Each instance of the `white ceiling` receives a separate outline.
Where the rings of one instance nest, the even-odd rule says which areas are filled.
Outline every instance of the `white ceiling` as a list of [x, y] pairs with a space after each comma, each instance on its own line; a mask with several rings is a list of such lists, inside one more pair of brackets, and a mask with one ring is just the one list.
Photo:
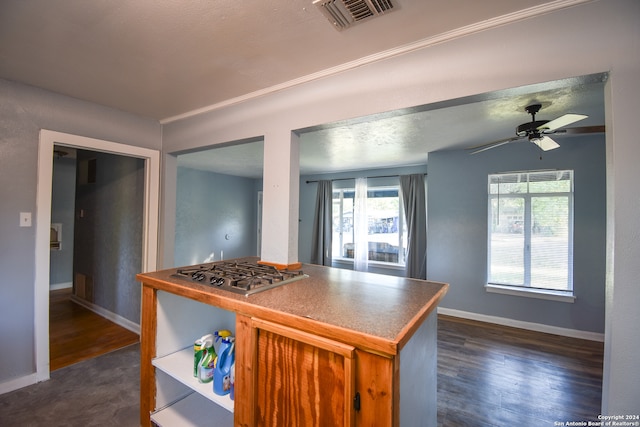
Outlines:
[[[450, 0], [443, 2], [420, 0], [395, 0], [395, 11], [337, 32], [310, 0], [15, 0], [0, 0], [0, 78], [24, 83], [161, 121], [245, 99], [304, 81], [343, 64], [499, 17], [518, 16], [523, 9], [531, 15], [565, 7], [563, 1], [531, 0]], [[554, 118], [566, 112], [588, 113], [590, 124], [604, 124], [602, 85], [567, 81], [429, 106], [301, 131], [301, 172], [314, 173], [425, 163], [428, 151], [457, 148], [511, 136], [515, 126], [530, 119], [522, 110], [532, 99], [547, 103], [538, 118]], [[239, 168], [254, 176], [262, 175], [262, 147], [260, 141], [217, 149], [208, 161], [222, 173], [238, 173]], [[190, 162], [189, 156], [181, 156], [180, 161]], [[203, 159], [203, 152], [193, 157]]]

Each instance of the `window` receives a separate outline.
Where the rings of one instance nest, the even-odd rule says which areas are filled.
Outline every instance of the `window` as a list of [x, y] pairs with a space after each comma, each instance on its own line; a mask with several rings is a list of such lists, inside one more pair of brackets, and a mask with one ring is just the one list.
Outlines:
[[[395, 264], [404, 265], [405, 259], [407, 233], [404, 223], [404, 215], [398, 187], [370, 187], [367, 192], [368, 249], [368, 260]], [[354, 211], [355, 189], [340, 189], [333, 191], [333, 240], [332, 255], [333, 259], [354, 259]]]
[[488, 184], [488, 231], [488, 284], [499, 285], [553, 291], [572, 292], [573, 288], [573, 170], [558, 171], [522, 172], [489, 175]]

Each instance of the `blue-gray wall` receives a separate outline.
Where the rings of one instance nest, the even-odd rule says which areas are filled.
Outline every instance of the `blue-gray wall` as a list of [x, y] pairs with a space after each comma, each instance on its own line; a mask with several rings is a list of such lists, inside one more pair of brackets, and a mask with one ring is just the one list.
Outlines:
[[[640, 390], [640, 373], [637, 369], [637, 357], [640, 352], [640, 336], [635, 325], [640, 324], [640, 288], [637, 281], [640, 276], [640, 244], [638, 246], [640, 198], [635, 197], [640, 176], [640, 147], [636, 123], [640, 104], [640, 56], [636, 54], [640, 46], [640, 3], [636, 0], [608, 0], [585, 2], [534, 17], [517, 13], [513, 15], [522, 18], [489, 28], [473, 26], [437, 39], [425, 40], [425, 49], [412, 44], [409, 52], [375, 60], [331, 75], [258, 97], [231, 104], [163, 125], [163, 148], [168, 154], [262, 135], [281, 139], [295, 130], [403, 108], [434, 103], [516, 87], [606, 71], [610, 73], [605, 89], [607, 140], [607, 182], [615, 191], [608, 191], [606, 324], [602, 414], [637, 413]], [[546, 51], [550, 46], [563, 53], [538, 65], [522, 59], [523, 49]], [[163, 185], [164, 217], [173, 217], [176, 208], [171, 199], [174, 187]], [[173, 246], [169, 244], [162, 248], [165, 257], [173, 256]], [[467, 266], [454, 260], [446, 266], [448, 270]], [[275, 174], [269, 173], [265, 178], [265, 187], [269, 186]], [[169, 223], [162, 230], [173, 235], [174, 227]], [[175, 174], [169, 161], [164, 174]], [[448, 242], [440, 240], [447, 251]], [[486, 244], [477, 250], [486, 252]], [[292, 244], [284, 238], [282, 245]]]
[[[142, 270], [143, 234], [144, 159], [82, 150], [78, 150], [78, 166], [83, 160], [96, 158], [96, 177], [94, 183], [87, 183], [79, 178], [76, 183], [74, 250], [74, 275], [79, 273], [87, 277], [91, 283], [90, 288], [86, 292], [88, 301], [135, 323], [140, 323], [141, 289], [134, 276]], [[74, 283], [77, 292], [78, 283]]]
[[191, 265], [203, 262], [213, 255], [215, 261], [220, 260], [222, 251], [224, 259], [257, 255], [257, 208], [258, 192], [261, 187], [261, 180], [214, 173], [179, 166], [177, 174], [176, 207], [176, 223], [174, 264], [178, 266]]
[[[368, 186], [375, 186], [399, 185], [398, 175], [402, 175], [422, 173], [427, 174], [427, 165], [420, 165], [407, 167], [356, 171], [340, 173], [301, 176], [300, 182], [299, 217], [298, 252], [300, 262], [310, 263], [311, 258], [312, 240], [317, 190], [317, 182], [307, 182], [305, 181], [334, 180], [334, 188], [355, 188], [355, 178], [368, 177]], [[398, 267], [383, 267], [375, 264], [369, 264], [368, 270], [369, 272], [399, 276], [405, 276], [405, 269]], [[339, 268], [352, 269], [354, 263], [334, 261], [332, 266]]]
[[37, 217], [36, 195], [37, 183], [39, 133], [42, 128], [153, 149], [159, 149], [161, 144], [161, 126], [157, 121], [140, 117], [110, 108], [53, 93], [48, 91], [0, 79], [0, 201], [0, 269], [3, 273], [0, 279], [0, 340], [3, 344], [0, 353], [0, 384], [32, 375], [35, 371], [36, 361], [34, 311], [35, 289], [35, 227], [19, 227], [19, 212], [32, 212], [33, 219]]
[[[52, 199], [51, 222], [62, 224], [62, 240], [60, 250], [50, 250], [50, 284], [56, 288], [70, 286], [73, 280], [73, 247], [74, 225], [75, 188], [76, 170], [76, 161], [75, 154], [62, 157], [54, 156], [52, 184]], [[66, 153], [73, 150], [65, 149]]]
[[[540, 150], [528, 143], [512, 144], [474, 155], [464, 151], [435, 152], [429, 154], [428, 199], [428, 279], [450, 283], [450, 288], [442, 303], [442, 307], [475, 313], [583, 331], [604, 333], [605, 297], [606, 216], [605, 146], [603, 136], [565, 138], [560, 142], [561, 148], [544, 153], [540, 160]], [[574, 169], [574, 290], [576, 297], [574, 304], [485, 292], [487, 268], [487, 175], [491, 173], [537, 169]]]

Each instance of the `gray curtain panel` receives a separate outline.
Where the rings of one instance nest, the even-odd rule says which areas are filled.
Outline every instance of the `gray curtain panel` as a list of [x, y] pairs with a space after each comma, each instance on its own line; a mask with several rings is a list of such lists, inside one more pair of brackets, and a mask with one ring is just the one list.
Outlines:
[[426, 279], [426, 250], [427, 244], [426, 240], [427, 236], [426, 231], [426, 194], [423, 174], [413, 174], [400, 176], [400, 184], [403, 197], [403, 204], [405, 212], [408, 235], [406, 262], [406, 276], [411, 278]]
[[332, 262], [332, 182], [329, 180], [318, 181], [317, 192], [316, 207], [313, 230], [312, 243], [311, 263], [321, 265], [330, 266]]

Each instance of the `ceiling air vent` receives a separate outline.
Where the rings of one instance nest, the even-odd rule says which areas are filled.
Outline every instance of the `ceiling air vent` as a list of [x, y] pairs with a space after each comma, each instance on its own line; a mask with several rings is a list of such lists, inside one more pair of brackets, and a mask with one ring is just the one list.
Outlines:
[[333, 25], [336, 29], [341, 30], [366, 19], [381, 15], [394, 9], [394, 4], [389, 0], [314, 0], [313, 2]]

